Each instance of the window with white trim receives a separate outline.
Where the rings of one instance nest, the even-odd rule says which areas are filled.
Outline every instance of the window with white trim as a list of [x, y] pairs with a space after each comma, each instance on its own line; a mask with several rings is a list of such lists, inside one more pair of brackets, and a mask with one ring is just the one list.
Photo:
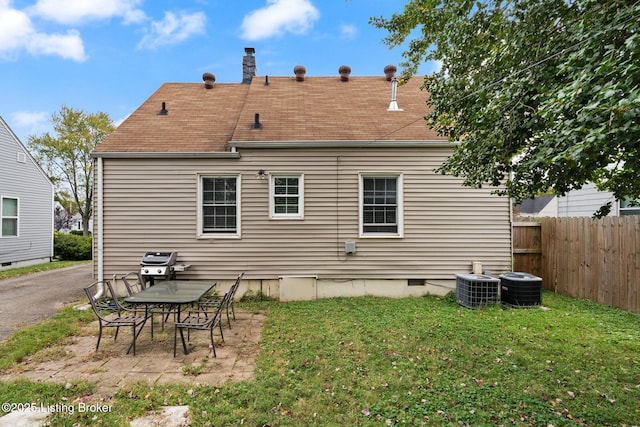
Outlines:
[[202, 175], [200, 178], [200, 200], [198, 224], [199, 224], [199, 235], [203, 237], [238, 237], [240, 234], [240, 193], [239, 176], [212, 176]]
[[403, 232], [402, 225], [402, 178], [401, 174], [391, 175], [382, 174], [378, 175], [368, 175], [361, 175], [360, 182], [360, 230], [362, 236], [389, 237], [402, 237]]
[[278, 218], [301, 219], [304, 217], [304, 182], [303, 175], [286, 175], [270, 174], [270, 218]]
[[10, 197], [2, 197], [0, 209], [1, 217], [1, 232], [0, 237], [18, 237], [18, 199]]
[[619, 212], [620, 216], [633, 215], [640, 215], [640, 205], [634, 203], [632, 199], [628, 198], [624, 198], [626, 199], [620, 200], [620, 207]]

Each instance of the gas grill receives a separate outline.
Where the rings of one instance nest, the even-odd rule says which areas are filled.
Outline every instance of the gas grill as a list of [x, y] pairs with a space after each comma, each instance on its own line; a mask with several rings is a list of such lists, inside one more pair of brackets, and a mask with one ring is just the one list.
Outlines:
[[175, 266], [177, 259], [177, 252], [146, 252], [142, 258], [140, 264], [141, 266], [140, 273], [145, 283], [150, 282], [152, 286], [155, 280], [171, 280], [175, 279]]

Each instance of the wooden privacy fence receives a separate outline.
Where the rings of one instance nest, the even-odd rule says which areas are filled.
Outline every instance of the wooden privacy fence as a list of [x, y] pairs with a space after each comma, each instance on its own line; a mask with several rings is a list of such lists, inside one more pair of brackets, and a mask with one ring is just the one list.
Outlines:
[[542, 218], [538, 226], [527, 223], [514, 223], [513, 230], [514, 256], [514, 271], [528, 272], [542, 277], [543, 288], [562, 294], [594, 301], [640, 314], [640, 216], [626, 216], [624, 217], [608, 217], [596, 220], [587, 217], [581, 218]]
[[539, 222], [515, 222], [512, 224], [513, 258], [514, 271], [531, 273], [542, 278], [542, 251], [541, 226]]

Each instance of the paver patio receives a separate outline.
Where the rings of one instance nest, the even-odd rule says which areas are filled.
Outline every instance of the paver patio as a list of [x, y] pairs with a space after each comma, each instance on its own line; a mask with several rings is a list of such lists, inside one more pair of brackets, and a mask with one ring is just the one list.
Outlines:
[[159, 324], [154, 324], [154, 337], [151, 341], [149, 325], [145, 326], [136, 343], [136, 356], [125, 353], [131, 342], [130, 328], [122, 328], [116, 341], [112, 340], [116, 330], [104, 329], [99, 351], [95, 351], [98, 329], [97, 321], [87, 326], [79, 336], [71, 337], [63, 349], [67, 356], [51, 361], [20, 365], [21, 372], [17, 369], [1, 374], [0, 378], [5, 381], [20, 378], [41, 382], [46, 381], [65, 383], [77, 380], [96, 382], [95, 399], [107, 399], [126, 384], [143, 381], [150, 385], [184, 382], [201, 385], [218, 385], [227, 381], [240, 381], [253, 377], [265, 315], [236, 309], [236, 320], [231, 323], [231, 330], [223, 319], [224, 343], [220, 339], [219, 330], [215, 332], [217, 357], [214, 358], [210, 346], [208, 331], [192, 331], [188, 346], [189, 354], [184, 355], [178, 335], [177, 357], [173, 358], [173, 325], [169, 321], [162, 332]]

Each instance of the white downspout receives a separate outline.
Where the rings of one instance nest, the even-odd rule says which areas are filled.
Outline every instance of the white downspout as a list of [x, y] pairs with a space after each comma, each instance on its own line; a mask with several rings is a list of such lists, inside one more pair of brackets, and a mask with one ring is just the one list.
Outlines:
[[[98, 281], [102, 282], [104, 279], [104, 269], [103, 262], [104, 264], [103, 243], [103, 166], [102, 157], [97, 157], [97, 173], [95, 186], [96, 190], [97, 206], [97, 215], [96, 219], [97, 233], [97, 269]], [[95, 297], [97, 298], [101, 297], [104, 292], [104, 288], [101, 282], [98, 288], [98, 291]]]

